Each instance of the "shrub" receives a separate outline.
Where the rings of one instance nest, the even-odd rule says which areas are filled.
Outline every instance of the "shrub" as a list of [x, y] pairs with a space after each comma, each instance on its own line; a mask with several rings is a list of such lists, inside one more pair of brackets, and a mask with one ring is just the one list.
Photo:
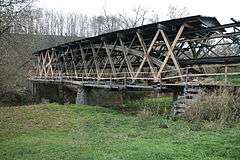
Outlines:
[[204, 95], [201, 100], [192, 105], [185, 113], [184, 116], [185, 119], [196, 124], [201, 124], [203, 128], [219, 128], [227, 125], [231, 125], [240, 122], [240, 97], [238, 97], [238, 94], [226, 89], [222, 89], [224, 90], [217, 90], [211, 93]]
[[22, 105], [31, 104], [33, 102], [33, 98], [29, 92], [25, 91], [10, 91], [6, 92], [0, 93], [0, 106], [11, 106]]

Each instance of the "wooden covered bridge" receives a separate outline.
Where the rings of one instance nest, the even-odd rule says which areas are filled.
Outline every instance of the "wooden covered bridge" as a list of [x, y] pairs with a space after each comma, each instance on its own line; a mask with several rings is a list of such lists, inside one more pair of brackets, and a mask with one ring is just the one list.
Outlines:
[[137, 90], [142, 89], [173, 90], [171, 91], [180, 90], [180, 95], [186, 87], [200, 86], [210, 86], [221, 85], [209, 79], [214, 79], [214, 77], [222, 77], [226, 81], [229, 76], [240, 74], [240, 70], [238, 65], [240, 62], [240, 43], [239, 39], [240, 33], [240, 22], [233, 20], [233, 23], [221, 25], [215, 17], [195, 16], [182, 18], [159, 22], [138, 27], [108, 33], [93, 37], [81, 39], [77, 41], [67, 43], [35, 52], [36, 62], [33, 70], [30, 71], [30, 80], [35, 84], [45, 83], [58, 84], [75, 85], [80, 88], [87, 87], [117, 89], [133, 89]]

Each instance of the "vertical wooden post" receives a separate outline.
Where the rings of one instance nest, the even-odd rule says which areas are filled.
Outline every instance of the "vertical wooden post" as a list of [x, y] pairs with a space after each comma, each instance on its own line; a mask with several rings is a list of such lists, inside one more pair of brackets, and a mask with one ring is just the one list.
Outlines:
[[225, 83], [227, 83], [227, 79], [228, 67], [229, 66], [225, 65], [225, 74], [224, 75], [225, 79]]
[[38, 60], [37, 65], [36, 76], [40, 76], [41, 78], [41, 72], [40, 74], [41, 70], [41, 56], [39, 55], [38, 54], [37, 59]]
[[112, 75], [110, 75], [110, 87], [112, 84]]
[[126, 86], [126, 73], [124, 73], [124, 86]]
[[188, 67], [186, 68], [186, 72], [185, 83], [189, 82], [188, 81], [188, 76], [189, 68]]

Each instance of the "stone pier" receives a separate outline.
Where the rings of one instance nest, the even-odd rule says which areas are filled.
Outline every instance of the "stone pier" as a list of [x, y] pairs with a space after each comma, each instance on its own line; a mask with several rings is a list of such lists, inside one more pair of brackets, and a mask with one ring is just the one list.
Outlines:
[[76, 104], [79, 104], [84, 105], [88, 104], [88, 89], [85, 87], [79, 87], [77, 93], [76, 100]]
[[121, 91], [113, 91], [109, 89], [103, 89], [87, 87], [79, 87], [78, 90], [76, 100], [76, 104], [84, 104], [91, 105], [108, 106], [121, 106], [123, 103], [123, 96]]
[[70, 86], [59, 83], [59, 84], [36, 83], [33, 83], [32, 92], [32, 93], [35, 98], [35, 102], [38, 103], [51, 103], [56, 102], [61, 104], [65, 104], [72, 103], [70, 104], [90, 105], [94, 105], [110, 107], [118, 107], [123, 105], [124, 101], [142, 99], [140, 98], [149, 97], [153, 97], [154, 93], [152, 92], [141, 91], [117, 90], [109, 89], [97, 88], [82, 86]]

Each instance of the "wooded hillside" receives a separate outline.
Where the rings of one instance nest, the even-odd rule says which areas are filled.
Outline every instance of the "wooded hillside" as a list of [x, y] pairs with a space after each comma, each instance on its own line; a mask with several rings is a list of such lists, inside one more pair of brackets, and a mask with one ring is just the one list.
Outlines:
[[1, 74], [0, 79], [0, 88], [1, 92], [0, 93], [1, 97], [7, 96], [6, 93], [17, 93], [21, 92], [26, 91], [27, 87], [27, 77], [29, 70], [32, 66], [34, 58], [32, 54], [34, 51], [53, 46], [78, 39], [80, 38], [76, 37], [53, 36], [38, 35], [8, 34], [4, 34], [0, 39], [0, 70]]

